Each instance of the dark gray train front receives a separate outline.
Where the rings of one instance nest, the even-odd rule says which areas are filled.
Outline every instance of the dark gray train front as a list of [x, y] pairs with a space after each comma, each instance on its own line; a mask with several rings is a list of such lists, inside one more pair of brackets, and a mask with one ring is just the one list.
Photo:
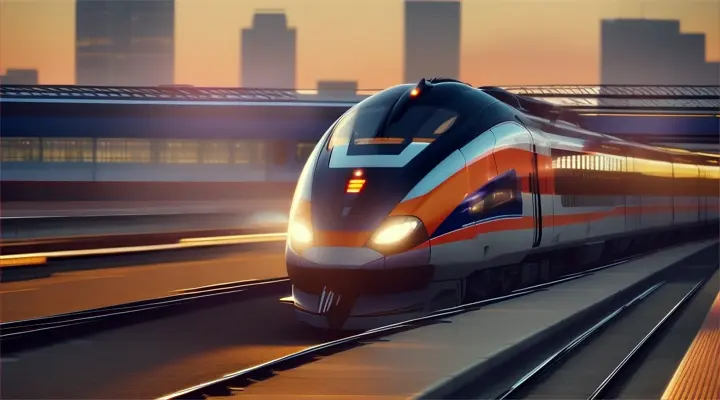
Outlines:
[[459, 279], [440, 279], [442, 274], [432, 265], [430, 239], [436, 232], [428, 232], [423, 221], [414, 215], [403, 212], [402, 203], [413, 190], [428, 183], [427, 176], [441, 163], [487, 128], [512, 118], [512, 112], [492, 97], [465, 84], [453, 82], [431, 83], [422, 82], [420, 86], [402, 85], [378, 93], [353, 107], [328, 130], [311, 155], [300, 177], [291, 209], [286, 256], [298, 317], [311, 325], [334, 328], [363, 329], [422, 315], [438, 304], [455, 305], [459, 292]]

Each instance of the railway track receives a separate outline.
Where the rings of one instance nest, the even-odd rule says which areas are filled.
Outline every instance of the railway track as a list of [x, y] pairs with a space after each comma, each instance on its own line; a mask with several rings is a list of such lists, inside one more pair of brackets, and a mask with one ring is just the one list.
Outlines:
[[180, 290], [175, 294], [163, 297], [118, 305], [39, 318], [0, 323], [0, 344], [5, 355], [37, 347], [45, 346], [71, 338], [77, 338], [87, 334], [120, 327], [202, 308], [271, 295], [281, 296], [290, 292], [290, 284], [287, 278], [262, 280], [246, 280]]
[[524, 296], [544, 290], [552, 286], [591, 275], [596, 272], [621, 265], [645, 255], [637, 255], [632, 257], [581, 272], [566, 275], [552, 281], [529, 287], [518, 289], [506, 295], [487, 299], [437, 311], [427, 316], [382, 327], [306, 348], [298, 352], [229, 374], [217, 379], [175, 392], [158, 398], [158, 400], [201, 399], [214, 396], [225, 396], [230, 395], [256, 382], [271, 378], [278, 371], [292, 368], [315, 361], [319, 357], [325, 357], [376, 340], [381, 337], [400, 332], [442, 322], [446, 318], [474, 310], [492, 304]]
[[480, 391], [474, 398], [516, 399], [563, 398], [585, 398], [591, 400], [602, 398], [614, 398], [642, 365], [642, 359], [671, 327], [683, 309], [717, 269], [717, 266], [704, 266], [667, 276], [613, 310], [594, 320], [594, 324], [563, 344], [547, 357], [534, 364], [528, 372], [497, 394]]

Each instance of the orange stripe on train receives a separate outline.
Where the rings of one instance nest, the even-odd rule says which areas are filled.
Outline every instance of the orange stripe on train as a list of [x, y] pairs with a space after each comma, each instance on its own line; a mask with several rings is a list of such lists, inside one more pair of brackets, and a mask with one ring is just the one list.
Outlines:
[[[477, 190], [493, 178], [510, 169], [497, 168], [495, 156], [499, 154], [506, 164], [516, 167], [513, 163], [518, 164], [518, 159], [526, 159], [524, 166], [515, 169], [521, 177], [521, 182], [524, 192], [529, 192], [529, 182], [527, 177], [532, 170], [532, 153], [521, 149], [507, 148], [492, 154], [479, 158], [447, 179], [427, 194], [408, 200], [397, 205], [390, 215], [414, 215], [421, 219], [429, 232], [436, 230], [452, 211], [459, 206], [470, 190]], [[555, 190], [551, 179], [542, 179], [541, 188], [541, 194], [544, 190]], [[551, 164], [550, 157], [539, 155], [538, 164], [544, 167]], [[546, 170], [541, 174], [542, 178], [553, 170]]]
[[469, 174], [465, 168], [463, 168], [427, 194], [401, 203], [397, 205], [390, 215], [413, 215], [419, 218], [423, 223], [429, 232], [433, 232], [463, 200], [467, 194]]

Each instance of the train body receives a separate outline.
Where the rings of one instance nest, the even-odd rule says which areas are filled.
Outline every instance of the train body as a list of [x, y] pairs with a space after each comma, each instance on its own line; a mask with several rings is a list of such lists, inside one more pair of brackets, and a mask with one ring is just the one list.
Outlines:
[[423, 81], [418, 85], [400, 85], [381, 92], [352, 107], [329, 128], [310, 156], [300, 176], [292, 204], [285, 258], [298, 319], [316, 327], [338, 329], [364, 329], [412, 318], [474, 298], [481, 298], [548, 279], [552, 257], [558, 263], [590, 263], [625, 252], [642, 242], [718, 224], [720, 171], [718, 156], [651, 147], [588, 131], [557, 116], [557, 109], [545, 103], [519, 98], [501, 90], [476, 88], [456, 81]]

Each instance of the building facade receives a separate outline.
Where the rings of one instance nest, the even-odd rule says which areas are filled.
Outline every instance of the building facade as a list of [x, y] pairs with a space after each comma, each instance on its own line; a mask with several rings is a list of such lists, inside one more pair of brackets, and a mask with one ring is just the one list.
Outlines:
[[440, 77], [458, 79], [460, 75], [461, 23], [461, 2], [453, 0], [406, 0], [404, 6], [404, 83], [418, 82], [422, 78]]
[[667, 20], [621, 19], [619, 20], [602, 20], [601, 25], [601, 80], [602, 84], [636, 85], [720, 85], [720, 64], [706, 62], [706, 43], [704, 34], [689, 34], [681, 32], [679, 20]]
[[288, 26], [286, 15], [281, 11], [261, 11], [254, 14], [252, 27], [243, 29], [241, 33], [241, 63], [240, 87], [292, 89], [296, 88], [296, 59], [297, 45], [296, 30]]
[[76, 84], [87, 86], [153, 86], [174, 84], [174, 56], [175, 6], [174, 0], [76, 0]]
[[21, 69], [9, 68], [4, 75], [0, 75], [0, 85], [37, 85], [39, 81], [39, 75], [38, 70], [34, 69]]

